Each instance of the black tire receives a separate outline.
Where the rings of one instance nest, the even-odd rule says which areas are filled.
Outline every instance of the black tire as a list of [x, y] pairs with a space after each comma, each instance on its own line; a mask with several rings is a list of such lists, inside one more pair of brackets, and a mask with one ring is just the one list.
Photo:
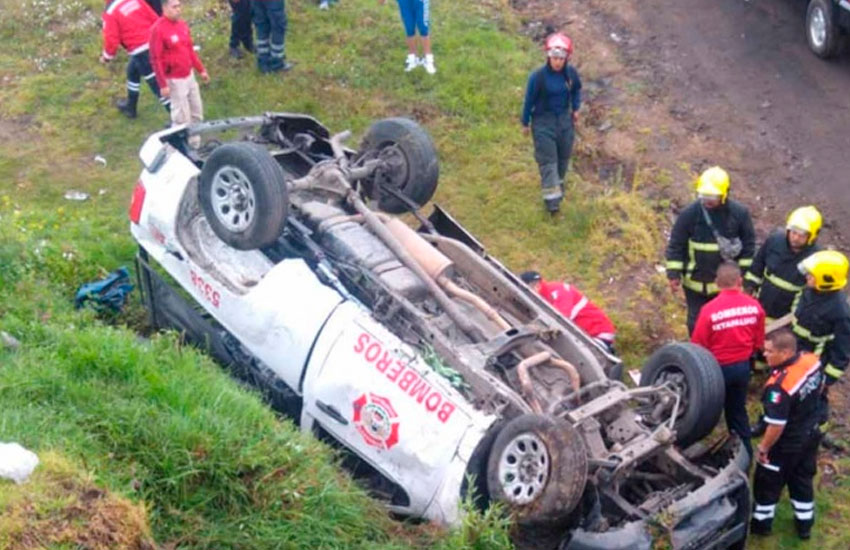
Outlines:
[[717, 423], [723, 410], [725, 397], [725, 385], [722, 373], [716, 359], [705, 349], [692, 343], [672, 343], [660, 348], [648, 359], [641, 372], [641, 386], [653, 386], [668, 380], [673, 380], [675, 384], [681, 385], [684, 396], [676, 422], [677, 440], [679, 445], [685, 447], [700, 440], [709, 434]]
[[835, 56], [840, 49], [841, 41], [841, 34], [835, 18], [832, 0], [811, 0], [808, 5], [806, 17], [806, 35], [808, 44], [811, 50], [819, 57], [827, 59]]
[[404, 118], [387, 118], [373, 123], [364, 137], [361, 146], [361, 153], [366, 154], [375, 153], [386, 161], [387, 168], [379, 170], [367, 183], [369, 193], [373, 199], [378, 198], [378, 208], [388, 213], [399, 214], [410, 211], [411, 207], [403, 201], [385, 191], [386, 187], [396, 189], [419, 207], [432, 198], [437, 186], [439, 175], [439, 165], [435, 147], [428, 133], [414, 121]]
[[[489, 456], [487, 468], [487, 487], [490, 498], [507, 504], [514, 513], [518, 523], [527, 526], [559, 524], [567, 518], [580, 501], [587, 481], [588, 458], [584, 442], [577, 430], [570, 424], [563, 420], [531, 414], [526, 414], [510, 420], [496, 437]], [[505, 486], [513, 480], [512, 464], [520, 465], [525, 478], [510, 487]], [[535, 479], [538, 487], [530, 487]], [[541, 458], [545, 453], [546, 459]]]
[[241, 250], [249, 250], [266, 247], [274, 243], [283, 231], [288, 213], [288, 197], [283, 169], [265, 148], [256, 144], [239, 142], [226, 144], [216, 148], [210, 155], [204, 164], [200, 174], [199, 199], [204, 215], [217, 236], [228, 245]]

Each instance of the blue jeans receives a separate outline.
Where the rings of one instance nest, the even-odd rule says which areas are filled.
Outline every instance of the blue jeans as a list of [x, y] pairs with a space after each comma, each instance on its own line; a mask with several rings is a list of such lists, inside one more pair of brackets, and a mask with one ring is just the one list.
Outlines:
[[735, 433], [740, 437], [748, 452], [752, 457], [751, 434], [746, 406], [747, 393], [751, 369], [749, 360], [743, 361], [721, 366], [726, 389], [724, 411], [727, 427], [730, 433]]
[[263, 72], [277, 71], [283, 67], [285, 56], [285, 35], [287, 27], [287, 20], [284, 0], [253, 0], [252, 5], [252, 18], [257, 31], [257, 38], [256, 43], [258, 68]]

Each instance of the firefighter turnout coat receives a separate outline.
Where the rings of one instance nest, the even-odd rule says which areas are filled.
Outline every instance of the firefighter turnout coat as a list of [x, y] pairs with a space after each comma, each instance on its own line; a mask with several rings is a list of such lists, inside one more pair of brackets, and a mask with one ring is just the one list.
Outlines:
[[[714, 281], [717, 269], [722, 261], [719, 246], [713, 230], [706, 221], [702, 204], [696, 200], [680, 213], [673, 226], [667, 248], [666, 257], [667, 278], [672, 279], [682, 279], [682, 287], [703, 295], [712, 295], [717, 293], [718, 289]], [[741, 252], [735, 259], [743, 270], [750, 267], [755, 251], [755, 232], [749, 211], [744, 205], [732, 200], [728, 200], [716, 208], [706, 210], [714, 228], [722, 236], [730, 239], [739, 238], [742, 244]]]
[[772, 233], [761, 246], [756, 254], [752, 264], [745, 276], [744, 287], [758, 298], [768, 318], [777, 319], [790, 312], [796, 296], [805, 286], [807, 277], [798, 270], [798, 263], [821, 248], [816, 244], [807, 245], [795, 253], [788, 244], [787, 230], [781, 229]]
[[794, 319], [791, 327], [798, 340], [799, 349], [813, 352], [819, 355], [826, 375], [826, 384], [832, 384], [842, 375], [850, 361], [850, 307], [847, 302], [847, 295], [842, 291], [820, 291], [807, 287], [798, 295], [794, 310]]

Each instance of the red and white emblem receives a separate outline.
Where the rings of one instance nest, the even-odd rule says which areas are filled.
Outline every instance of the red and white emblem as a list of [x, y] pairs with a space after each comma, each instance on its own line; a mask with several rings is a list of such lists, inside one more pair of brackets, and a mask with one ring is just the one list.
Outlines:
[[398, 435], [399, 423], [396, 412], [387, 398], [370, 393], [361, 395], [353, 404], [353, 421], [356, 428], [368, 445], [387, 450], [398, 442]]

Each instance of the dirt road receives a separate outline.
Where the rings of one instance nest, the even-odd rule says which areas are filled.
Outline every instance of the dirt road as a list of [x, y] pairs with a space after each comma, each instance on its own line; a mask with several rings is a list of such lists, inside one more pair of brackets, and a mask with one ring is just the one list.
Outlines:
[[691, 115], [705, 122], [707, 134], [718, 141], [727, 140], [741, 149], [741, 167], [752, 190], [773, 200], [777, 211], [812, 202], [822, 208], [835, 231], [823, 236], [831, 243], [844, 247], [835, 237], [850, 239], [850, 189], [850, 55], [846, 54], [828, 63], [817, 58], [807, 49], [804, 26], [806, 4], [804, 0], [676, 0], [641, 0], [636, 8], [637, 21], [624, 21], [637, 37], [642, 54], [656, 56], [656, 74], [674, 101], [688, 105]]

